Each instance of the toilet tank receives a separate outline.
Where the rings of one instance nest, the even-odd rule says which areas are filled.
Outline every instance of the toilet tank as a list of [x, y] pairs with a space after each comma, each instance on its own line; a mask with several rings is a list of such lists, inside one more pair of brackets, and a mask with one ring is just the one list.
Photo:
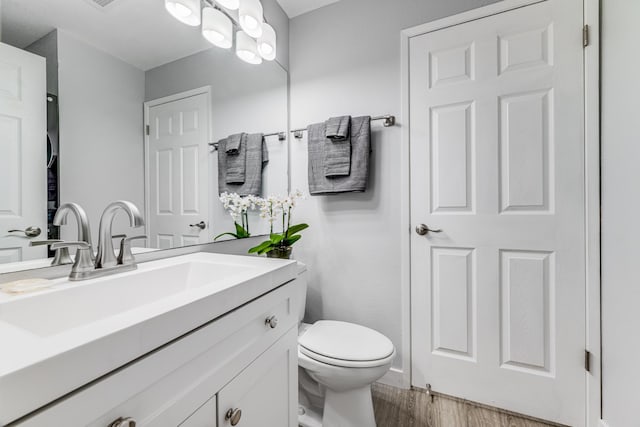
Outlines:
[[298, 285], [296, 289], [299, 293], [299, 295], [301, 302], [298, 314], [298, 324], [302, 323], [304, 318], [306, 305], [307, 283], [307, 268], [305, 264], [298, 262], [298, 276], [296, 280]]

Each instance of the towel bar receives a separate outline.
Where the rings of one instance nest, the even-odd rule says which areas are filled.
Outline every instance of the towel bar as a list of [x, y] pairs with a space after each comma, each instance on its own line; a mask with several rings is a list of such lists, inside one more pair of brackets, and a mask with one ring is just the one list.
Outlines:
[[[370, 119], [373, 121], [378, 121], [383, 120], [383, 127], [388, 127], [395, 126], [396, 122], [396, 117], [393, 115], [384, 115], [380, 116], [374, 116]], [[308, 129], [304, 128], [301, 128], [299, 129], [295, 129], [291, 131], [296, 139], [300, 139], [303, 137], [303, 133]]]
[[[277, 136], [279, 141], [284, 141], [287, 139], [286, 136], [286, 132], [276, 132], [274, 133], [264, 134], [264, 137]], [[217, 142], [211, 142], [207, 145], [212, 146], [214, 151], [218, 150], [219, 143]]]

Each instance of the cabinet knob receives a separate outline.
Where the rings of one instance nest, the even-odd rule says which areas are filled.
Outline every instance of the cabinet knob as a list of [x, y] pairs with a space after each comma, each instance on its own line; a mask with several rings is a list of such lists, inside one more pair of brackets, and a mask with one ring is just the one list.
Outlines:
[[274, 315], [269, 317], [265, 320], [265, 324], [269, 326], [271, 329], [275, 329], [276, 328], [278, 324], [278, 320], [276, 316]]
[[110, 427], [136, 427], [136, 420], [131, 417], [120, 417], [114, 421], [108, 426]]
[[230, 422], [231, 426], [236, 426], [240, 421], [242, 414], [242, 413], [241, 409], [237, 408], [233, 409], [229, 409], [226, 414], [225, 416], [225, 420]]

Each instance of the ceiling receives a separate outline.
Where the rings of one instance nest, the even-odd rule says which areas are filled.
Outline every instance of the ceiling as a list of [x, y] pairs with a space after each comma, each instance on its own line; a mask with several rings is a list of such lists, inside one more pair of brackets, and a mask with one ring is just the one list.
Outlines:
[[289, 18], [293, 18], [297, 16], [311, 11], [337, 2], [340, 0], [277, 0]]
[[[62, 1], [40, 0], [2, 0], [2, 41], [20, 48], [25, 47], [57, 28], [74, 35], [88, 43], [142, 70], [147, 70], [210, 48], [210, 44], [203, 39], [198, 28], [186, 26], [175, 19], [167, 13], [162, 0], [66, 0]], [[340, 0], [277, 0], [290, 18], [338, 1]], [[107, 5], [103, 7], [97, 4]]]
[[[105, 7], [100, 7], [92, 0], [1, 0], [2, 4], [2, 41], [22, 49], [57, 28], [74, 35], [88, 43], [142, 70], [147, 70], [210, 48], [210, 44], [203, 39], [198, 28], [186, 26], [167, 13], [162, 0], [114, 0]], [[99, 3], [107, 3], [107, 0], [95, 0]]]

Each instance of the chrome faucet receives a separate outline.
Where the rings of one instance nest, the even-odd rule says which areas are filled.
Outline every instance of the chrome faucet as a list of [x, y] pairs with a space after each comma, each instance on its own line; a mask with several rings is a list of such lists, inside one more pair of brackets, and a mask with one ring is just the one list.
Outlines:
[[[75, 203], [67, 203], [60, 206], [56, 212], [53, 221], [53, 225], [58, 226], [67, 225], [69, 213], [71, 213], [75, 216], [78, 230], [77, 236], [77, 240], [87, 243], [91, 260], [95, 260], [91, 240], [91, 234], [88, 216], [83, 208], [79, 205]], [[69, 247], [58, 245], [55, 247], [51, 246], [51, 250], [55, 250], [55, 254], [50, 265], [55, 266], [69, 264], [74, 262], [69, 253]], [[63, 243], [60, 239], [51, 240], [31, 241], [29, 246], [35, 246], [52, 245], [55, 243]]]
[[[72, 213], [76, 219], [78, 232], [76, 240], [85, 242], [89, 245], [91, 257], [93, 261], [95, 258], [93, 251], [90, 226], [88, 217], [84, 209], [79, 205], [75, 203], [66, 203], [59, 207], [53, 219], [53, 225], [58, 226], [67, 225], [69, 213]], [[65, 250], [65, 247], [57, 251]]]
[[108, 205], [105, 209], [100, 220], [99, 228], [98, 247], [97, 255], [95, 261], [95, 268], [98, 269], [113, 267], [118, 265], [118, 261], [116, 257], [112, 239], [112, 224], [116, 214], [120, 210], [124, 210], [129, 216], [131, 227], [139, 227], [144, 225], [144, 220], [138, 208], [133, 203], [126, 201], [117, 201]]

